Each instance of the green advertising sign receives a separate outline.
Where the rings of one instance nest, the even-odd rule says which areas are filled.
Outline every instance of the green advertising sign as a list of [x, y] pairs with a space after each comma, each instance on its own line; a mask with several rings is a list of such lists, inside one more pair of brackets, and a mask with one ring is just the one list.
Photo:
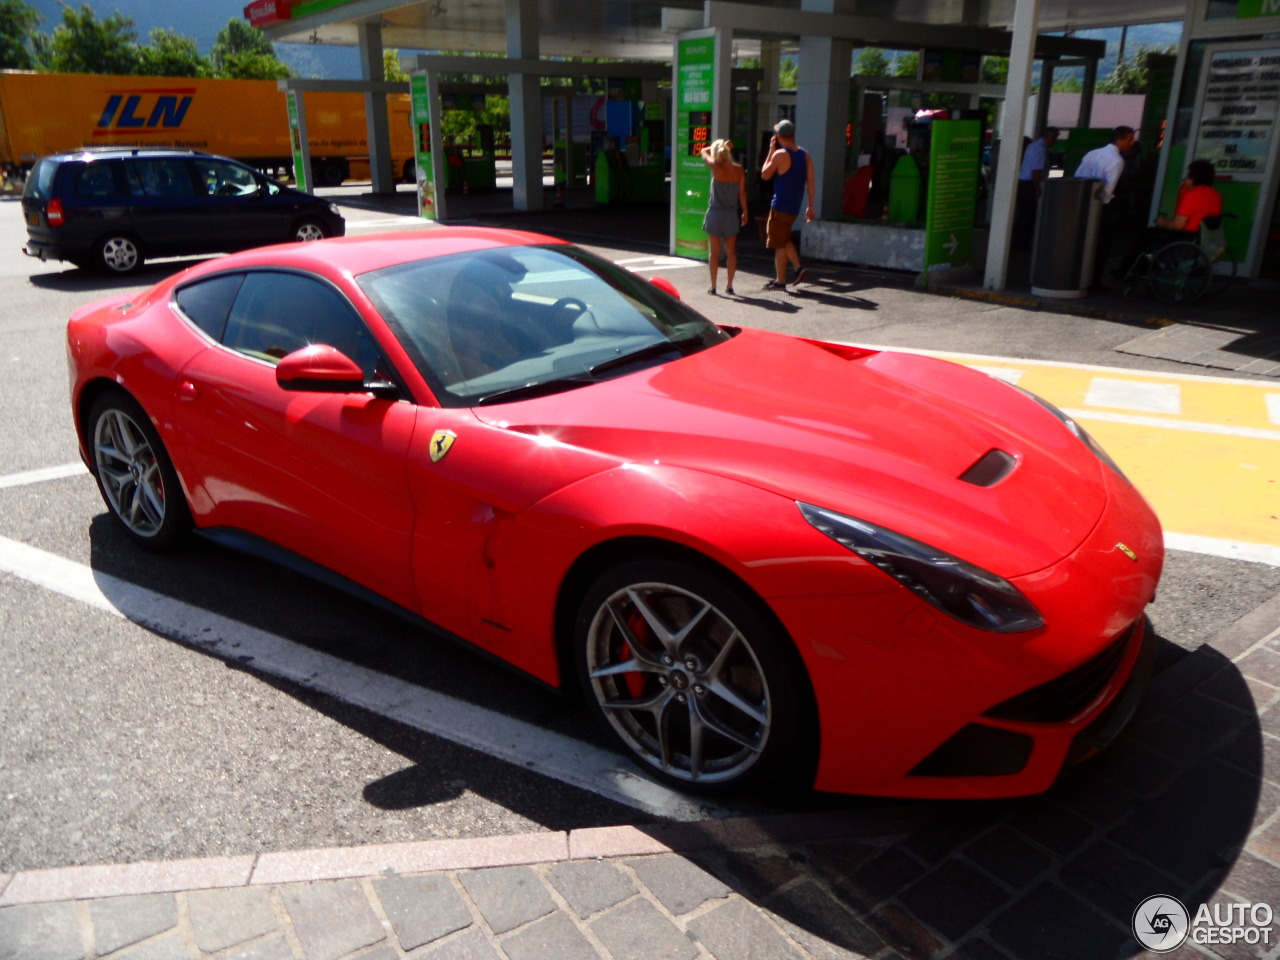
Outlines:
[[310, 166], [304, 153], [303, 145], [306, 141], [305, 114], [301, 101], [301, 94], [296, 91], [287, 91], [286, 98], [295, 181], [297, 189], [310, 194], [313, 188]]
[[419, 216], [432, 220], [439, 219], [431, 151], [430, 122], [430, 99], [426, 75], [415, 75], [410, 77], [411, 109], [411, 121], [414, 133], [416, 177]]
[[962, 264], [969, 263], [975, 220], [980, 159], [981, 124], [976, 120], [954, 121], [939, 120], [932, 123], [927, 194], [926, 229], [924, 264], [926, 276], [930, 266], [941, 264]]
[[701, 228], [708, 201], [710, 173], [701, 157], [701, 149], [711, 141], [715, 77], [715, 44], [713, 35], [682, 37], [677, 41], [673, 103], [674, 124], [672, 176], [673, 206], [672, 255], [708, 260], [708, 239]]
[[1280, 0], [1238, 0], [1236, 18], [1252, 18], [1276, 16], [1280, 16]]

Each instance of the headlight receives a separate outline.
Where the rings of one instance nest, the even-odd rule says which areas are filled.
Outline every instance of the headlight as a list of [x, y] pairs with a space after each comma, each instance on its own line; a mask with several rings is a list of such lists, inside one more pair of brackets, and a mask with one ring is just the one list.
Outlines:
[[872, 564], [940, 610], [970, 626], [998, 633], [1022, 632], [1036, 629], [1044, 625], [1043, 619], [1031, 602], [1006, 580], [981, 568], [922, 542], [864, 521], [805, 503], [797, 503], [801, 513], [811, 525]]
[[1128, 482], [1128, 478], [1097, 441], [1076, 421], [1054, 405], [1033, 393], [1021, 387], [1009, 384], [1015, 389], [1034, 400], [1058, 419], [1102, 461], [1113, 470], [1120, 477]]
[[341, 215], [339, 207], [333, 202], [329, 202], [328, 207], [329, 211], [336, 217]]

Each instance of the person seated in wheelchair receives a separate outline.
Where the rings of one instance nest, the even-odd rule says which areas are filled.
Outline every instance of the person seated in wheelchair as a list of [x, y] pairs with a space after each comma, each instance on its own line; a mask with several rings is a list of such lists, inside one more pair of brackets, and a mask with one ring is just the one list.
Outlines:
[[1183, 241], [1196, 243], [1201, 222], [1206, 218], [1221, 217], [1223, 212], [1222, 196], [1213, 185], [1216, 175], [1213, 163], [1204, 159], [1192, 161], [1188, 167], [1187, 175], [1180, 187], [1173, 217], [1158, 216], [1155, 225], [1146, 229], [1136, 240], [1115, 275], [1120, 279], [1129, 276], [1138, 268], [1142, 257], [1174, 242]]

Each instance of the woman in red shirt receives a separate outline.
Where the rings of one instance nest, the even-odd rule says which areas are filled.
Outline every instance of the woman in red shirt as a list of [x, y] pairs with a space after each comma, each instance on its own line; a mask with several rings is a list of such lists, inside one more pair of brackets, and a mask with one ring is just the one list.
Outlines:
[[1221, 216], [1223, 211], [1221, 194], [1212, 186], [1216, 175], [1214, 165], [1208, 160], [1195, 160], [1189, 164], [1186, 178], [1180, 188], [1175, 212], [1172, 217], [1158, 216], [1155, 226], [1147, 228], [1137, 239], [1114, 276], [1121, 279], [1126, 277], [1142, 255], [1153, 252], [1170, 243], [1181, 241], [1197, 242], [1199, 226], [1205, 217]]
[[1220, 194], [1212, 185], [1215, 178], [1215, 171], [1212, 163], [1206, 160], [1195, 160], [1189, 166], [1187, 176], [1180, 188], [1175, 214], [1172, 218], [1157, 217], [1156, 227], [1179, 231], [1197, 232], [1203, 217], [1222, 215], [1222, 199]]

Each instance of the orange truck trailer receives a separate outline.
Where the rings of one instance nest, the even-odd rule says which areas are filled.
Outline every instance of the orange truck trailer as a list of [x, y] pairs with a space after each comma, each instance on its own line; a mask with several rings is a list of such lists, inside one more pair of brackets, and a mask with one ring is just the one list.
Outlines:
[[[232, 157], [269, 173], [293, 168], [286, 100], [275, 81], [46, 73], [0, 70], [0, 165], [27, 170], [39, 156], [90, 146], [149, 146], [186, 148]], [[307, 92], [304, 97], [314, 183], [332, 186], [352, 178], [369, 179], [367, 132], [363, 94], [347, 92]], [[414, 148], [409, 116], [409, 95], [387, 96], [394, 173], [399, 177], [412, 180]]]

